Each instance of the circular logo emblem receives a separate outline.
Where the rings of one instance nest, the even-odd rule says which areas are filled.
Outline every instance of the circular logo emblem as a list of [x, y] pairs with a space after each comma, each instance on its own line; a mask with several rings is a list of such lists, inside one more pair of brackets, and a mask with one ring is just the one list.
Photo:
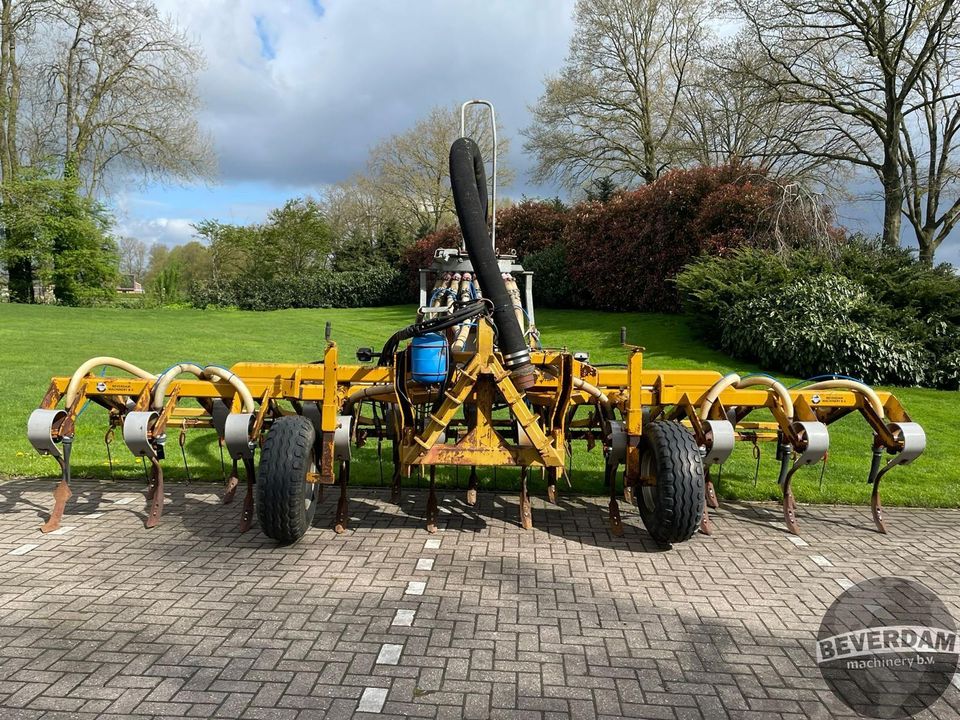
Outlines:
[[896, 577], [881, 577], [863, 581], [844, 591], [831, 606], [824, 617], [818, 634], [816, 660], [824, 678], [834, 694], [855, 712], [870, 718], [909, 718], [929, 707], [946, 691], [957, 669], [960, 655], [956, 623], [944, 603], [930, 590], [918, 582]]
[[821, 397], [817, 394], [816, 394], [811, 397], [811, 402], [814, 404], [819, 404], [821, 401]]
[[97, 391], [99, 392], [103, 392], [105, 391], [107, 386], [105, 382], [98, 382], [96, 386]]

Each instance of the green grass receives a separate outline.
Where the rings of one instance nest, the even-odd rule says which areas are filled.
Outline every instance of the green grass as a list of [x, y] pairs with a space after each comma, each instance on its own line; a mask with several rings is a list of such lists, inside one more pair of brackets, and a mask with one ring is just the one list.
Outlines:
[[[40, 401], [52, 375], [68, 375], [91, 355], [115, 355], [156, 373], [181, 360], [228, 365], [238, 361], [312, 361], [322, 357], [324, 324], [329, 319], [345, 359], [360, 346], [379, 347], [393, 330], [410, 322], [413, 309], [406, 306], [350, 310], [293, 310], [259, 313], [233, 311], [86, 309], [1, 304], [0, 319], [0, 476], [54, 476], [54, 461], [37, 456], [25, 438], [26, 418]], [[628, 327], [628, 341], [646, 346], [645, 365], [651, 368], [708, 368], [722, 372], [754, 370], [702, 345], [680, 316], [540, 310], [537, 316], [545, 344], [590, 352], [593, 363], [623, 362], [626, 356], [619, 346], [619, 327]], [[887, 505], [960, 506], [956, 464], [960, 451], [960, 435], [956, 431], [957, 392], [897, 388], [896, 393], [928, 434], [928, 451], [910, 467], [894, 469], [883, 481], [883, 499]], [[799, 471], [795, 480], [795, 493], [802, 502], [867, 503], [870, 489], [865, 481], [869, 467], [871, 432], [857, 414], [831, 425], [831, 452], [821, 488], [819, 466]], [[756, 486], [751, 448], [742, 443], [724, 468], [717, 490], [727, 499], [777, 499], [779, 492], [775, 482], [777, 470], [772, 447], [765, 447]], [[73, 462], [76, 477], [110, 479], [103, 442], [106, 412], [92, 405], [80, 418]], [[220, 460], [212, 433], [195, 432], [188, 436], [188, 460], [193, 478], [220, 479]], [[599, 447], [588, 453], [583, 443], [576, 443], [572, 478], [575, 491], [602, 492], [602, 458]], [[355, 453], [354, 481], [377, 485], [380, 475], [375, 441]], [[113, 444], [115, 479], [142, 477], [142, 470], [118, 438]], [[482, 472], [482, 487], [504, 489], [516, 487], [516, 471]], [[185, 478], [176, 441], [168, 443], [167, 476]], [[466, 473], [441, 468], [439, 476], [443, 483], [465, 485]], [[383, 444], [384, 476], [390, 478], [389, 444]]]

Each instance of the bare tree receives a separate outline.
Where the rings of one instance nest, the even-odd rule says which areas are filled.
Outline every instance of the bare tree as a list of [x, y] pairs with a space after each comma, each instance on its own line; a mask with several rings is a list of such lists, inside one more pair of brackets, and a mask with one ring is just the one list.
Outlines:
[[109, 173], [146, 179], [182, 179], [210, 175], [214, 162], [210, 143], [195, 121], [199, 103], [193, 83], [203, 61], [198, 49], [170, 20], [162, 17], [148, 0], [57, 0], [56, 19], [47, 30], [50, 58], [45, 64], [46, 106], [37, 110], [52, 118], [53, 135], [46, 139], [52, 153], [61, 158], [65, 176], [77, 176], [91, 195], [102, 189]]
[[118, 242], [118, 247], [120, 262], [120, 270], [122, 274], [131, 276], [134, 281], [142, 282], [148, 266], [148, 257], [150, 250], [144, 242], [136, 238], [128, 237], [122, 237]]
[[904, 131], [911, 135], [922, 126], [908, 119], [929, 105], [916, 99], [921, 80], [936, 61], [938, 50], [953, 42], [959, 30], [956, 0], [733, 0], [746, 19], [746, 27], [772, 68], [753, 76], [760, 82], [766, 82], [783, 103], [804, 107], [814, 121], [813, 126], [841, 138], [843, 142], [819, 149], [798, 143], [793, 151], [821, 159], [845, 163], [872, 171], [881, 183], [884, 205], [884, 241], [892, 247], [900, 243], [901, 215], [905, 198], [903, 179]]
[[[392, 204], [398, 211], [410, 231], [422, 233], [435, 231], [444, 221], [452, 219], [454, 210], [449, 178], [449, 152], [451, 144], [460, 134], [460, 107], [447, 108], [439, 107], [433, 109], [411, 129], [379, 143], [371, 151], [363, 191], [379, 197], [379, 202]], [[486, 114], [474, 108], [468, 113], [465, 134], [477, 141], [484, 159], [490, 161], [493, 156], [492, 134]], [[509, 184], [512, 174], [502, 163], [510, 143], [498, 126], [498, 180], [501, 187]]]
[[321, 200], [323, 211], [335, 238], [353, 237], [364, 238], [372, 242], [397, 215], [389, 199], [381, 196], [366, 176], [355, 176], [328, 189]]
[[694, 79], [694, 65], [703, 54], [709, 38], [708, 20], [712, 17], [712, 3], [693, 0], [578, 0], [575, 12], [575, 28], [566, 62], [559, 74], [547, 79], [544, 94], [533, 108], [533, 124], [523, 132], [527, 139], [524, 147], [536, 156], [535, 180], [556, 179], [568, 187], [579, 187], [594, 177], [609, 176], [619, 184], [630, 184], [639, 179], [651, 183], [666, 169], [691, 160], [679, 136], [679, 120]]
[[901, 156], [902, 175], [905, 197], [904, 212], [916, 234], [921, 258], [932, 265], [937, 249], [956, 227], [960, 218], [960, 124], [960, 38], [953, 34], [936, 47], [918, 80], [916, 93], [901, 125], [903, 148]]
[[808, 153], [795, 152], [798, 146], [808, 150], [821, 150], [837, 143], [836, 135], [815, 126], [806, 108], [781, 102], [774, 81], [768, 76], [770, 65], [745, 33], [740, 33], [729, 41], [716, 45], [707, 52], [688, 86], [684, 88], [685, 101], [678, 117], [679, 145], [694, 162], [707, 166], [742, 163], [759, 170], [770, 178], [785, 178], [793, 188], [798, 180], [821, 185], [833, 184], [838, 169], [837, 163]]

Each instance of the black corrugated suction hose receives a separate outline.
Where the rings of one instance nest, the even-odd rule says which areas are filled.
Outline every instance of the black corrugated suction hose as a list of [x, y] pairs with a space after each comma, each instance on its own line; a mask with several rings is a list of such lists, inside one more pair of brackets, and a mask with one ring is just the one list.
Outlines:
[[485, 295], [494, 304], [493, 321], [497, 327], [499, 348], [515, 385], [521, 390], [530, 387], [536, 380], [535, 370], [530, 360], [529, 352], [510, 297], [501, 274], [486, 222], [487, 200], [485, 169], [480, 151], [473, 139], [461, 138], [453, 143], [450, 150], [450, 170], [452, 190], [458, 219], [472, 266]]

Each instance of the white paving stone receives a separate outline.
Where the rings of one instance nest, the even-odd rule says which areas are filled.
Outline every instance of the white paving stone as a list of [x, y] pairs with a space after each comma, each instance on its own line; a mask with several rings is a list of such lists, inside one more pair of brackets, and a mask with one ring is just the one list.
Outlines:
[[357, 707], [357, 712], [381, 713], [386, 700], [388, 692], [387, 688], [365, 688]]
[[383, 644], [376, 660], [376, 664], [389, 665], [398, 665], [403, 648], [403, 645], [397, 644]]
[[421, 571], [429, 571], [433, 569], [434, 559], [430, 558], [422, 558], [418, 560], [416, 566], [416, 570]]
[[415, 618], [416, 612], [415, 610], [403, 609], [398, 609], [392, 622], [392, 625], [408, 627], [412, 626]]
[[66, 525], [68, 526], [63, 526], [47, 534], [50, 535], [64, 535], [77, 528], [77, 526], [72, 526]]
[[855, 583], [851, 580], [847, 578], [837, 578], [836, 581], [839, 586], [845, 590], [847, 590], [855, 586]]
[[7, 554], [17, 556], [24, 555], [39, 547], [39, 544], [24, 544], [8, 552]]
[[825, 557], [821, 555], [811, 555], [810, 558], [811, 560], [821, 567], [831, 567], [832, 563]]
[[440, 548], [441, 544], [441, 538], [430, 538], [426, 540], [424, 547], [426, 549], [436, 549]]
[[426, 587], [426, 582], [420, 581], [409, 581], [405, 594], [412, 595], [423, 595]]
[[803, 547], [808, 546], [808, 543], [800, 537], [793, 535], [788, 535], [788, 540], [798, 547]]

